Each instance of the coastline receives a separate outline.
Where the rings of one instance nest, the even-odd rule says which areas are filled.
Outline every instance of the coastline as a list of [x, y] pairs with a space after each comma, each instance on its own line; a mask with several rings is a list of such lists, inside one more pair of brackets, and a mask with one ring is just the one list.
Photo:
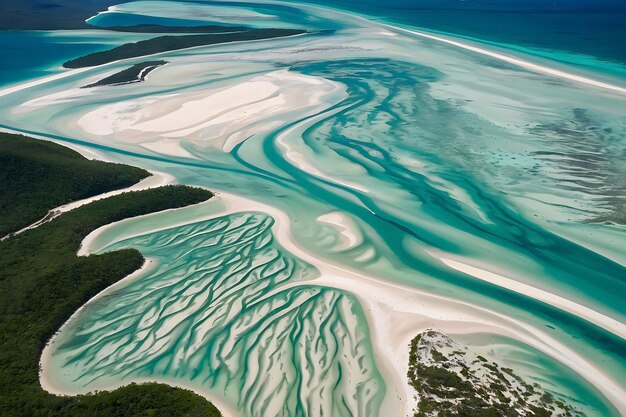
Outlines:
[[420, 37], [445, 43], [449, 45], [503, 61], [531, 71], [540, 73], [604, 89], [621, 94], [626, 94], [626, 88], [600, 81], [541, 65], [508, 55], [501, 54], [490, 50], [454, 40], [420, 31], [407, 29], [385, 24], [384, 26], [390, 29], [412, 34]]
[[57, 340], [55, 340], [67, 326], [69, 322], [80, 314], [88, 304], [98, 299], [117, 288], [122, 287], [135, 278], [150, 270], [150, 268], [155, 266], [154, 260], [145, 258], [144, 264], [138, 269], [121, 280], [106, 288], [102, 291], [91, 298], [75, 311], [61, 326], [51, 337], [46, 344], [43, 350], [40, 358], [39, 375], [40, 385], [45, 391], [59, 395], [72, 395], [73, 393], [63, 391], [56, 389], [54, 385], [50, 380], [46, 373], [47, 366], [46, 365], [49, 359], [52, 354], [51, 349]]
[[[52, 382], [52, 378], [47, 374], [51, 371], [47, 365], [52, 354], [53, 347], [60, 340], [57, 340], [63, 329], [91, 303], [108, 294], [126, 285], [133, 280], [138, 278], [145, 274], [156, 266], [156, 261], [145, 257], [145, 261], [141, 268], [100, 292], [86, 302], [77, 310], [70, 317], [47, 342], [41, 354], [39, 370], [39, 379], [42, 389], [50, 393], [61, 396], [73, 396], [87, 393], [86, 392], [74, 391], [59, 388]], [[177, 388], [187, 389], [205, 398], [213, 404], [221, 412], [223, 417], [240, 417], [237, 413], [221, 399], [217, 398], [209, 392], [200, 390], [192, 384], [184, 384], [179, 381], [169, 381], [164, 378], [158, 380], [150, 379], [139, 379], [131, 381], [139, 384], [144, 383], [163, 383], [171, 386]], [[111, 391], [127, 385], [127, 384], [111, 385], [105, 389]]]
[[[46, 371], [48, 361], [52, 353], [52, 348], [58, 337], [71, 320], [79, 315], [92, 302], [126, 285], [138, 276], [142, 275], [156, 266], [156, 262], [152, 259], [144, 257], [144, 261], [140, 268], [118, 281], [107, 287], [78, 307], [71, 315], [47, 340], [38, 359], [38, 375], [36, 380], [43, 391], [61, 396], [69, 396], [82, 393], [65, 391], [56, 387]], [[7, 238], [27, 230], [33, 229], [59, 216], [91, 203], [130, 192], [138, 192], [175, 184], [176, 180], [174, 176], [159, 171], [147, 170], [150, 175], [128, 187], [103, 193], [65, 204], [49, 211], [47, 215], [39, 221], [16, 232], [9, 234]], [[72, 149], [88, 159], [108, 162], [119, 163], [89, 149], [79, 146], [48, 138], [40, 135], [30, 135], [27, 137], [55, 143], [65, 148]], [[12, 133], [23, 134], [22, 132], [0, 127], [0, 131]], [[178, 385], [168, 384], [175, 388], [183, 388], [198, 394], [197, 391]], [[235, 414], [223, 412], [224, 417], [236, 417]], [[227, 409], [218, 399], [216, 403], [220, 404], [220, 408]], [[179, 209], [191, 207], [201, 203], [180, 207]], [[201, 397], [208, 398], [209, 394], [199, 394]], [[110, 387], [112, 391], [123, 386]], [[174, 211], [178, 208], [172, 208], [164, 211]], [[145, 383], [154, 382], [145, 380]]]
[[41, 219], [17, 231], [0, 238], [1, 241], [17, 235], [26, 231], [33, 229], [54, 219], [62, 214], [92, 202], [128, 192], [137, 191], [168, 185], [175, 184], [175, 178], [171, 175], [165, 173], [154, 171], [148, 171], [152, 174], [150, 176], [129, 187], [112, 191], [62, 205], [53, 209], [49, 210], [47, 214]]

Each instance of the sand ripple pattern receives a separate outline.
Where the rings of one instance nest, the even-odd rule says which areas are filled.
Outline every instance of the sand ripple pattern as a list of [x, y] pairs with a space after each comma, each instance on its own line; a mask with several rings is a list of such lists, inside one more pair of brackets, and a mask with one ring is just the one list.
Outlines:
[[258, 212], [232, 215], [141, 236], [118, 243], [110, 249], [132, 246], [158, 262], [157, 266], [144, 276], [86, 306], [89, 314], [82, 314], [71, 322], [52, 360], [59, 363], [67, 383], [92, 389], [139, 379], [157, 379], [189, 381], [199, 388], [221, 393], [247, 416], [321, 416], [344, 415], [360, 416], [377, 415], [384, 392], [384, 385], [374, 363], [367, 326], [361, 308], [352, 295], [329, 288], [293, 285], [294, 281], [312, 277], [317, 273], [315, 269], [290, 255], [276, 243], [271, 232], [273, 219]]

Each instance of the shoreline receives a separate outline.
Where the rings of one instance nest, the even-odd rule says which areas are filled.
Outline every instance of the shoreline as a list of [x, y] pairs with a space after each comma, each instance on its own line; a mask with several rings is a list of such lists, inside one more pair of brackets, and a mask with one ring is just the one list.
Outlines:
[[0, 238], [0, 242], [4, 240], [40, 226], [51, 221], [56, 218], [65, 213], [92, 202], [107, 198], [128, 192], [139, 191], [168, 185], [175, 184], [176, 180], [174, 176], [161, 172], [148, 170], [151, 175], [141, 180], [132, 186], [125, 188], [111, 191], [65, 204], [52, 209], [41, 219], [17, 231]]
[[[145, 261], [141, 268], [135, 271], [121, 280], [106, 288], [91, 298], [72, 314], [68, 320], [53, 334], [46, 344], [42, 352], [39, 363], [39, 381], [42, 389], [49, 393], [60, 396], [73, 396], [85, 394], [89, 392], [75, 391], [61, 389], [54, 384], [49, 376], [50, 368], [47, 364], [52, 356], [52, 350], [55, 344], [59, 342], [58, 338], [67, 325], [85, 309], [87, 305], [110, 293], [124, 286], [148, 272], [153, 268], [157, 266], [157, 262], [153, 259], [145, 257]], [[146, 383], [156, 383], [165, 384], [177, 388], [189, 390], [203, 397], [213, 404], [222, 414], [223, 417], [240, 417], [235, 411], [222, 400], [217, 398], [208, 391], [201, 390], [191, 384], [185, 384], [178, 381], [170, 381], [165, 378], [159, 379], [138, 379], [131, 381], [139, 384]], [[110, 391], [129, 385], [131, 382], [121, 384], [113, 384], [103, 389]]]
[[[405, 33], [447, 44], [454, 47], [464, 49], [479, 54], [488, 56], [531, 71], [585, 84], [623, 94], [626, 94], [626, 88], [590, 78], [546, 66], [523, 59], [489, 50], [484, 47], [475, 46], [469, 43], [464, 43], [453, 39], [457, 39], [466, 40], [460, 34], [457, 38], [449, 39], [446, 37], [417, 29], [409, 29], [400, 24], [395, 24], [383, 22], [374, 19], [370, 16], [356, 12], [349, 12], [345, 10], [327, 6], [322, 6], [315, 4], [300, 4], [305, 8], [315, 9], [325, 11], [329, 11], [360, 20], [364, 20], [375, 26], [394, 31]], [[277, 4], [284, 4], [283, 2], [273, 0], [268, 3]], [[482, 46], [485, 40], [478, 39], [475, 41]], [[573, 65], [569, 64], [567, 66], [574, 67]], [[511, 53], [516, 53], [512, 49]]]
[[[40, 355], [38, 375], [39, 383], [42, 389], [49, 393], [60, 396], [75, 396], [85, 393], [59, 389], [53, 384], [48, 374], [49, 370], [47, 364], [52, 354], [51, 350], [65, 327], [85, 309], [87, 305], [115, 290], [126, 285], [147, 272], [157, 264], [153, 259], [144, 256], [144, 264], [137, 270], [103, 290], [82, 304], [54, 333], [47, 341]], [[44, 218], [45, 222], [39, 221], [15, 233], [16, 234], [38, 226], [60, 215], [86, 204], [127, 192], [138, 191], [177, 183], [176, 178], [172, 175], [163, 172], [146, 169], [151, 175], [131, 186], [120, 190], [115, 190], [63, 205], [49, 211], [49, 214], [58, 211], [54, 217]], [[139, 383], [159, 383], [191, 391], [203, 397], [213, 404], [220, 411], [224, 417], [240, 417], [235, 411], [221, 400], [215, 398], [207, 391], [202, 391], [193, 386], [178, 382], [174, 383], [166, 380], [158, 381], [146, 379], [133, 381]], [[28, 134], [29, 137], [49, 141], [74, 150], [86, 158], [115, 163], [119, 162], [83, 146], [57, 140], [41, 135]], [[147, 216], [193, 207], [199, 204], [147, 214]], [[1, 132], [25, 135], [21, 131], [4, 128], [0, 128]], [[106, 389], [112, 391], [129, 384], [121, 384], [116, 386], [112, 386]], [[80, 256], [87, 236], [77, 251], [77, 256]], [[110, 225], [106, 225], [96, 230], [102, 229]]]
[[110, 292], [125, 285], [137, 277], [148, 271], [152, 267], [156, 264], [154, 260], [145, 257], [144, 264], [137, 270], [125, 277], [121, 280], [106, 288], [88, 300], [72, 314], [50, 338], [42, 351], [39, 363], [39, 380], [41, 386], [45, 391], [59, 395], [74, 395], [71, 393], [56, 389], [47, 374], [46, 369], [49, 369], [46, 365], [52, 355], [51, 349], [54, 344], [58, 342], [56, 339], [68, 325], [70, 321], [79, 315], [86, 307], [86, 306]]
[[583, 84], [585, 84], [623, 94], [626, 94], [626, 88], [574, 74], [535, 63], [511, 56], [491, 51], [487, 49], [439, 36], [416, 30], [407, 29], [387, 24], [383, 24], [385, 27], [443, 43], [456, 47], [503, 61], [534, 72], [568, 80]]

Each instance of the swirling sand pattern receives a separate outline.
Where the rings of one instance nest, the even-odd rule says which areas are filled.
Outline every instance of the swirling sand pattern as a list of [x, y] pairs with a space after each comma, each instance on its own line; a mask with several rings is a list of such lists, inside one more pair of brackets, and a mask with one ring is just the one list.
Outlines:
[[138, 378], [168, 377], [192, 382], [197, 386], [221, 392], [248, 416], [377, 415], [385, 385], [374, 363], [367, 329], [360, 306], [351, 295], [337, 290], [313, 286], [284, 288], [284, 284], [316, 276], [315, 269], [289, 255], [275, 241], [271, 233], [272, 219], [264, 214], [236, 214], [133, 238], [109, 248], [137, 247], [158, 264], [150, 273], [89, 305], [70, 328], [72, 336], [58, 347], [54, 357], [75, 385], [97, 387], [113, 379], [128, 381]]
[[[264, 215], [233, 216], [262, 229], [268, 246], [250, 246], [232, 263], [242, 268], [218, 272], [208, 259], [220, 259], [219, 250], [240, 245], [221, 238], [223, 231], [193, 235], [204, 223], [154, 233], [126, 241], [116, 247], [135, 246], [160, 262], [147, 276], [114, 291], [124, 307], [107, 295], [74, 317], [55, 340], [43, 369], [56, 392], [78, 393], [151, 377], [182, 384], [191, 380], [209, 396], [225, 398], [247, 417], [268, 406], [284, 407], [278, 415], [317, 415], [311, 400], [334, 416], [384, 416], [405, 386], [407, 343], [429, 320], [455, 333], [477, 333], [472, 342], [492, 340], [485, 333], [504, 336], [483, 349], [568, 400], [579, 401], [590, 415], [603, 417], [624, 414], [625, 319], [624, 157], [626, 122], [622, 79], [610, 80], [529, 56], [497, 58], [501, 45], [479, 45], [483, 52], [459, 39], [428, 36], [335, 10], [305, 5], [234, 2], [213, 3], [141, 2], [120, 4], [118, 11], [184, 18], [238, 16], [261, 26], [299, 27], [311, 32], [297, 37], [195, 48], [159, 54], [168, 64], [152, 72], [143, 83], [107, 88], [79, 88], [138, 62], [128, 60], [76, 71], [0, 91], [0, 124], [86, 148], [106, 158], [168, 173], [181, 183], [234, 192], [245, 200], [238, 210], [258, 202], [290, 233], [274, 235], [292, 254], [278, 247], [269, 231], [271, 221]], [[370, 276], [378, 279], [376, 289], [404, 287], [377, 305], [363, 289]], [[304, 355], [324, 346], [334, 353], [321, 365]], [[444, 310], [428, 307], [426, 294], [453, 299]], [[259, 317], [274, 302], [287, 318]], [[335, 369], [326, 387], [312, 370]], [[355, 359], [344, 359], [348, 341], [361, 349]], [[204, 308], [211, 313], [212, 330], [192, 323], [202, 321]], [[160, 325], [152, 331], [133, 327], [150, 318]], [[243, 267], [243, 258], [260, 261], [261, 269]], [[192, 293], [199, 288], [210, 273], [209, 293]], [[316, 273], [303, 259], [320, 270], [318, 283], [303, 281]], [[240, 343], [230, 331], [246, 328]], [[409, 296], [405, 311], [398, 308], [404, 294]], [[101, 16], [108, 23], [116, 20], [115, 12]], [[167, 303], [150, 298], [148, 294], [167, 296]], [[337, 265], [334, 276], [323, 269], [330, 264]], [[310, 332], [311, 341], [291, 341]], [[212, 296], [222, 309], [207, 303]], [[186, 366], [188, 357], [200, 370]], [[477, 306], [486, 315], [474, 317]], [[136, 221], [150, 227], [149, 218]], [[393, 371], [384, 368], [391, 357]]]

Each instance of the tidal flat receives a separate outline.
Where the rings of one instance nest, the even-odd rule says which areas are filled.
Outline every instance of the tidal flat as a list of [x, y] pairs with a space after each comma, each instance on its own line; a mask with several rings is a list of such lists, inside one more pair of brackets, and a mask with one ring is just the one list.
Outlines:
[[[64, 325], [43, 353], [42, 379], [50, 393], [78, 395], [148, 380], [186, 387], [211, 399], [226, 416], [397, 416], [419, 413], [420, 396], [408, 378], [411, 340], [432, 328], [499, 371], [511, 368], [511, 385], [518, 378], [549, 393], [552, 408], [575, 414], [616, 417], [625, 414], [626, 341], [624, 200], [626, 111], [626, 82], [619, 62], [602, 63], [584, 55], [562, 61], [564, 51], [545, 49], [536, 55], [532, 50], [434, 32], [329, 7], [289, 2], [216, 2], [136, 1], [104, 8], [87, 21], [102, 28], [139, 25], [224, 27], [288, 31], [299, 34], [156, 51], [150, 56], [122, 56], [79, 69], [53, 68], [54, 74], [1, 88], [0, 126], [92, 152], [94, 156], [162, 173], [177, 183], [214, 190], [217, 196], [198, 206], [110, 223], [87, 235], [79, 254], [104, 254], [112, 250], [137, 249], [152, 262], [149, 267], [88, 303]], [[134, 68], [167, 61], [135, 82], [97, 88], [83, 88]], [[114, 32], [109, 50], [151, 37], [150, 33]], [[93, 33], [77, 29], [71, 36], [77, 44]]]

